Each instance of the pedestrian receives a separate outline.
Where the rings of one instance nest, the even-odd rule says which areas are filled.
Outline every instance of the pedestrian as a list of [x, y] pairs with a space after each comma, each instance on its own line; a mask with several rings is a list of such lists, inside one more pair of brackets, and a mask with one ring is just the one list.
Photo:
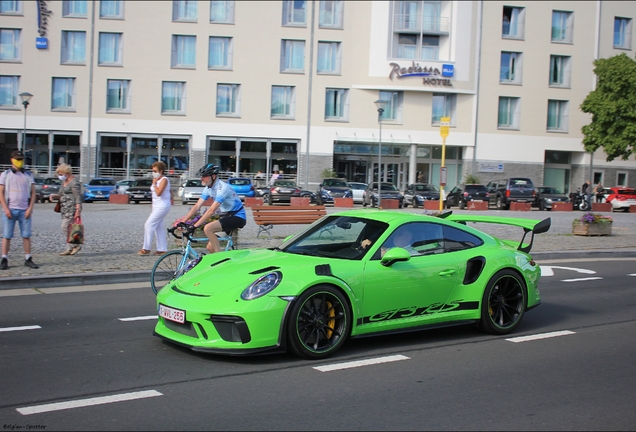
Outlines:
[[3, 224], [2, 237], [2, 258], [0, 262], [0, 270], [8, 270], [8, 256], [10, 248], [10, 242], [13, 236], [16, 222], [18, 222], [21, 236], [23, 240], [23, 246], [25, 257], [24, 265], [33, 269], [40, 268], [32, 261], [30, 236], [31, 238], [32, 215], [36, 196], [34, 179], [30, 171], [24, 169], [24, 152], [15, 149], [11, 154], [11, 160], [12, 166], [0, 175], [0, 200], [3, 210], [2, 220]]
[[216, 233], [224, 231], [227, 235], [231, 235], [232, 231], [245, 227], [246, 221], [246, 213], [241, 201], [234, 190], [225, 182], [218, 178], [220, 168], [213, 164], [207, 164], [199, 170], [198, 175], [201, 177], [202, 183], [205, 187], [199, 199], [185, 217], [180, 218], [175, 221], [175, 225], [181, 222], [186, 222], [192, 219], [198, 212], [200, 208], [207, 199], [213, 199], [213, 203], [195, 223], [190, 225], [190, 231], [194, 232], [196, 228], [200, 227], [214, 215], [219, 211], [220, 215], [219, 219], [208, 223], [204, 227], [204, 232], [209, 240], [207, 247], [208, 253], [215, 253], [220, 251], [220, 245]]
[[599, 181], [595, 187], [593, 191], [596, 197], [596, 201], [597, 203], [601, 203], [603, 201], [604, 197], [604, 189], [600, 181]]
[[69, 231], [74, 220], [81, 217], [82, 205], [81, 187], [77, 179], [72, 173], [72, 168], [69, 164], [62, 163], [55, 169], [58, 177], [62, 183], [60, 188], [58, 194], [52, 194], [51, 199], [60, 201], [61, 227], [66, 248], [60, 255], [64, 256], [77, 254], [83, 247], [79, 244], [68, 243], [68, 237]]
[[153, 180], [151, 185], [152, 199], [152, 208], [151, 213], [144, 225], [144, 239], [143, 248], [137, 253], [140, 255], [150, 255], [153, 237], [156, 239], [156, 250], [155, 255], [164, 255], [167, 251], [167, 235], [164, 220], [170, 209], [172, 201], [170, 183], [169, 179], [164, 176], [166, 166], [164, 162], [160, 161], [153, 163], [151, 167]]
[[279, 178], [279, 173], [275, 171], [271, 176], [270, 179], [270, 185], [273, 185], [275, 181]]
[[588, 180], [586, 180], [583, 184], [581, 188], [581, 191], [583, 195], [587, 195], [588, 188], [590, 184], [590, 181]]

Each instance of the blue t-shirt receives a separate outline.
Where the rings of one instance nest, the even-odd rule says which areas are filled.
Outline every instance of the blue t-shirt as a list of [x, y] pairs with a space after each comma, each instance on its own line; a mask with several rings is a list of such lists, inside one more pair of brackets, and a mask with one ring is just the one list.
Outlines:
[[203, 200], [212, 199], [216, 202], [220, 203], [219, 209], [220, 213], [236, 212], [235, 215], [246, 220], [246, 212], [240, 199], [232, 188], [228, 184], [218, 178], [212, 187], [205, 187], [202, 193], [201, 197]]

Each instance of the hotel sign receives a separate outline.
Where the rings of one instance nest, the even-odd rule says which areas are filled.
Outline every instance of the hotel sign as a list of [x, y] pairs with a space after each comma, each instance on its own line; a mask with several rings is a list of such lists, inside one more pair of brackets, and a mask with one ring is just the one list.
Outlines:
[[46, 36], [48, 28], [48, 19], [52, 12], [48, 8], [46, 0], [38, 0], [38, 32], [40, 36], [36, 38], [36, 49], [48, 49], [48, 40]]
[[392, 81], [394, 77], [401, 78], [418, 77], [423, 77], [423, 84], [441, 86], [453, 86], [450, 78], [454, 76], [454, 65], [450, 64], [443, 64], [441, 72], [437, 67], [426, 67], [412, 61], [411, 66], [401, 66], [397, 63], [389, 63], [392, 68], [389, 77]]

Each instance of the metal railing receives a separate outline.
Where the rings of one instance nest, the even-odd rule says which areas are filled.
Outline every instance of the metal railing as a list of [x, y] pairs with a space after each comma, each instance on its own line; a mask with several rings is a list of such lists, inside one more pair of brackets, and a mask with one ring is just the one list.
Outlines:
[[396, 32], [416, 32], [421, 33], [448, 34], [450, 31], [450, 18], [446, 17], [439, 17], [423, 16], [420, 14], [394, 14], [394, 26], [393, 30]]

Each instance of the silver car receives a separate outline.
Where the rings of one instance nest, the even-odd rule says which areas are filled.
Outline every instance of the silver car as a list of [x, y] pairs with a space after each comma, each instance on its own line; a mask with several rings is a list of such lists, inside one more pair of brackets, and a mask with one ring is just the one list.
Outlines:
[[198, 201], [205, 187], [202, 183], [200, 179], [190, 179], [181, 185], [178, 190], [178, 196], [181, 200], [182, 204], [184, 205], [192, 203], [193, 204]]
[[127, 190], [135, 181], [135, 180], [128, 179], [126, 180], [121, 180], [116, 183], [115, 188], [115, 194], [125, 194]]
[[368, 186], [366, 183], [356, 182], [348, 182], [349, 187], [352, 189], [353, 198], [353, 202], [356, 203], [362, 204], [364, 191], [367, 187]]

